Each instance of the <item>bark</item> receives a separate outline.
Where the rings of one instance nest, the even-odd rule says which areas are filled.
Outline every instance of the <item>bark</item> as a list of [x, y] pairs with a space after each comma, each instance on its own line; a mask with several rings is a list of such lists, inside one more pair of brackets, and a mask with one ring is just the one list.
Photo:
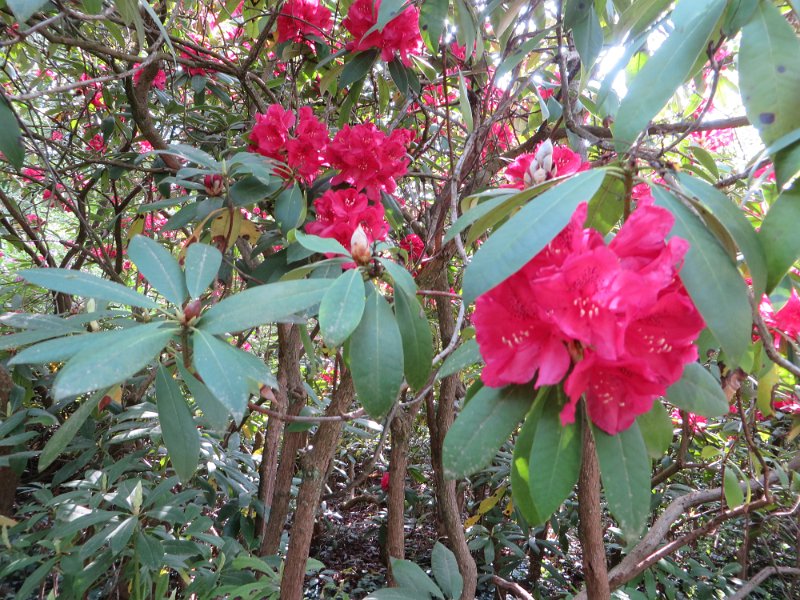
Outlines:
[[796, 578], [800, 577], [800, 569], [792, 567], [785, 567], [771, 566], [763, 569], [758, 573], [734, 594], [729, 597], [729, 600], [743, 600], [749, 597], [752, 592], [762, 583], [771, 576], [776, 575], [787, 575]]
[[[305, 569], [313, 534], [314, 521], [325, 481], [324, 476], [334, 455], [343, 425], [343, 420], [321, 422], [311, 441], [312, 449], [303, 461], [303, 480], [299, 490], [297, 503], [281, 587], [280, 600], [301, 600], [303, 596]], [[347, 409], [353, 401], [354, 393], [353, 381], [348, 370], [342, 369], [340, 382], [326, 411], [327, 416], [339, 415]]]
[[[13, 507], [19, 480], [18, 474], [11, 467], [0, 467], [0, 515], [11, 517], [13, 512]], [[10, 397], [14, 384], [10, 374], [1, 364], [0, 367], [0, 418], [6, 418]], [[0, 455], [4, 455], [9, 454], [13, 451], [13, 447], [0, 447]]]
[[[454, 419], [456, 396], [461, 385], [457, 375], [444, 378], [440, 384], [438, 403], [434, 411], [433, 402], [427, 402], [428, 416], [428, 423], [431, 435], [431, 454], [438, 513], [456, 559], [464, 584], [461, 600], [469, 600], [475, 597], [477, 582], [477, 568], [467, 544], [456, 495], [456, 482], [452, 480], [445, 480], [442, 459], [442, 450], [444, 439]], [[453, 334], [455, 321], [449, 299], [437, 297], [436, 304], [443, 344], [447, 343]]]
[[[289, 407], [290, 390], [304, 389], [300, 367], [302, 344], [297, 326], [278, 324], [278, 370], [277, 374], [278, 388], [271, 403], [272, 410], [285, 415]], [[267, 423], [261, 461], [258, 499], [264, 504], [265, 514], [258, 522], [259, 537], [263, 541], [266, 537], [268, 517], [266, 510], [272, 506], [278, 467], [280, 440], [284, 427], [284, 422], [276, 418], [270, 418]]]
[[[269, 517], [260, 550], [262, 556], [277, 554], [289, 508], [292, 480], [295, 474], [297, 452], [307, 444], [307, 432], [292, 432], [284, 434], [283, 444], [272, 494], [272, 501]], [[302, 350], [299, 334], [299, 330], [295, 329], [296, 341], [297, 345], [286, 345], [288, 363], [295, 366], [286, 369], [288, 402], [289, 406], [287, 413], [293, 416], [298, 415], [306, 403], [306, 394], [301, 373], [299, 369], [299, 360]], [[283, 422], [275, 426], [283, 431]]]
[[391, 569], [391, 558], [404, 559], [404, 540], [405, 482], [408, 458], [409, 440], [414, 417], [420, 404], [416, 404], [407, 411], [400, 409], [391, 423], [391, 445], [389, 476], [386, 554], [387, 554], [387, 584], [394, 585]]
[[600, 474], [595, 445], [590, 426], [584, 420], [582, 461], [578, 484], [579, 535], [582, 549], [582, 559], [588, 600], [609, 600], [610, 591], [601, 517], [600, 484]]

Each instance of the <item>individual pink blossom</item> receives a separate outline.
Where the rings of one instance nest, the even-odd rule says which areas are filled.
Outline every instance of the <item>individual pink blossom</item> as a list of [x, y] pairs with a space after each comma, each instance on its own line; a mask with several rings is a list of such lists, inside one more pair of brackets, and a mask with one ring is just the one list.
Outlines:
[[306, 42], [309, 36], [322, 37], [330, 33], [332, 25], [330, 10], [320, 4], [319, 0], [289, 0], [284, 5], [277, 19], [277, 42], [281, 43], [289, 41], [300, 43]]
[[367, 197], [375, 201], [379, 200], [381, 191], [391, 194], [397, 188], [396, 179], [404, 175], [410, 162], [406, 155], [407, 148], [415, 135], [408, 129], [395, 129], [388, 136], [371, 123], [365, 123], [355, 126], [345, 125], [328, 145], [325, 154], [330, 165], [341, 171], [330, 181], [333, 185], [347, 183], [357, 189], [365, 191]]
[[664, 241], [675, 220], [667, 210], [645, 203], [639, 204], [608, 247], [597, 231], [582, 227], [587, 213], [587, 203], [580, 204], [567, 227], [517, 273], [477, 299], [473, 320], [479, 347], [486, 364], [481, 375], [485, 384], [494, 387], [531, 381], [535, 376], [535, 387], [562, 382], [569, 400], [561, 412], [562, 424], [573, 422], [578, 400], [584, 396], [590, 420], [612, 436], [630, 426], [639, 414], [649, 411], [653, 401], [682, 376], [684, 365], [697, 359], [696, 338], [705, 325], [677, 275], [688, 245], [677, 237]]
[[800, 299], [796, 290], [793, 288], [789, 299], [783, 307], [774, 314], [774, 324], [775, 328], [784, 333], [790, 338], [797, 340], [800, 335]]
[[382, 476], [380, 484], [381, 488], [384, 492], [388, 492], [390, 483], [390, 475], [389, 471], [385, 471]]
[[422, 40], [419, 29], [419, 9], [412, 5], [408, 7], [388, 23], [381, 31], [375, 30], [368, 34], [366, 33], [376, 25], [381, 0], [355, 0], [351, 6], [342, 24], [355, 39], [346, 45], [348, 51], [355, 52], [376, 48], [381, 51], [381, 58], [387, 62], [393, 60], [396, 52], [405, 66], [412, 66], [410, 56], [421, 52]]
[[766, 163], [758, 169], [753, 173], [753, 180], [760, 180], [764, 182], [773, 183], [776, 181], [774, 169], [772, 163]]

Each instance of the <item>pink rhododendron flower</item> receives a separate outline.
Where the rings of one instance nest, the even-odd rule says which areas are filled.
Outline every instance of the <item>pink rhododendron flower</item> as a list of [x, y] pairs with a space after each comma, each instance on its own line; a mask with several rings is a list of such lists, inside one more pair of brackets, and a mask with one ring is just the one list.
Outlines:
[[573, 174], [590, 168], [590, 164], [582, 161], [579, 155], [566, 146], [553, 145], [548, 139], [538, 147], [535, 153], [527, 153], [519, 155], [505, 170], [504, 174], [509, 183], [506, 187], [512, 187], [522, 190], [550, 179]]
[[422, 40], [419, 29], [419, 9], [414, 6], [409, 6], [396, 17], [386, 24], [382, 31], [375, 30], [366, 35], [369, 30], [376, 24], [381, 0], [355, 0], [351, 6], [342, 24], [353, 37], [354, 41], [347, 43], [347, 51], [354, 52], [375, 48], [380, 49], [382, 59], [387, 62], [392, 60], [397, 52], [404, 65], [411, 66], [410, 55], [419, 54], [422, 46]]
[[[285, 109], [277, 104], [269, 105], [266, 114], [256, 114], [256, 123], [250, 134], [251, 150], [288, 166], [275, 171], [281, 176], [288, 179], [294, 178], [309, 183], [315, 179], [325, 162], [324, 153], [328, 145], [328, 133], [327, 126], [318, 120], [310, 107], [301, 107], [296, 115], [290, 110]], [[292, 129], [296, 121], [298, 125]]]
[[496, 387], [535, 380], [535, 387], [557, 384], [567, 376], [563, 387], [569, 399], [560, 416], [563, 424], [574, 422], [577, 401], [584, 396], [590, 420], [612, 436], [630, 426], [638, 415], [649, 411], [655, 398], [664, 394], [668, 386], [680, 379], [685, 364], [698, 359], [694, 341], [705, 325], [677, 275], [688, 244], [679, 238], [664, 241], [675, 220], [667, 210], [644, 203], [635, 210], [608, 247], [597, 230], [583, 228], [588, 206], [583, 202], [576, 211], [567, 227], [522, 269], [485, 294], [478, 297], [473, 321], [480, 350], [486, 364], [481, 375], [485, 385]]
[[389, 471], [385, 471], [382, 476], [380, 484], [381, 488], [384, 492], [388, 492], [389, 488], [390, 480], [390, 475]]
[[370, 199], [378, 201], [382, 190], [390, 194], [397, 188], [396, 179], [406, 174], [409, 161], [405, 151], [415, 135], [408, 129], [395, 129], [387, 136], [371, 122], [354, 126], [345, 125], [328, 145], [325, 155], [330, 165], [341, 171], [330, 181], [334, 185], [346, 182], [359, 190], [363, 190]]
[[320, 236], [333, 238], [340, 242], [345, 248], [350, 248], [353, 235], [360, 225], [370, 244], [375, 241], [384, 240], [389, 229], [389, 225], [384, 218], [384, 206], [379, 202], [374, 203], [365, 195], [352, 188], [346, 188], [337, 190], [328, 190], [321, 196], [314, 201], [316, 220], [307, 224], [305, 228], [307, 233]]
[[277, 42], [281, 43], [289, 41], [301, 43], [306, 41], [307, 36], [321, 37], [329, 33], [331, 29], [331, 11], [320, 4], [319, 0], [288, 0], [277, 19]]
[[87, 145], [96, 152], [102, 152], [105, 148], [105, 142], [102, 135], [98, 133], [90, 139]]
[[792, 289], [790, 297], [786, 304], [778, 311], [774, 315], [775, 328], [783, 332], [790, 338], [797, 340], [800, 335], [800, 299], [796, 290]]
[[753, 174], [753, 180], [761, 180], [764, 182], [775, 183], [775, 172], [772, 163], [768, 163], [757, 169]]

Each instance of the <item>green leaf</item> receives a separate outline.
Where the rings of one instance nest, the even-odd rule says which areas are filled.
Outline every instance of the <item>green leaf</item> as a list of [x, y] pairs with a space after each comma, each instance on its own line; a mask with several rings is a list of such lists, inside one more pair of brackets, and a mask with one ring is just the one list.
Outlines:
[[439, 42], [444, 31], [449, 5], [449, 0], [424, 0], [420, 8], [419, 23], [420, 32], [426, 44], [433, 54], [438, 54], [439, 50]]
[[357, 267], [346, 271], [335, 280], [323, 297], [320, 305], [319, 314], [320, 329], [327, 345], [333, 347], [342, 345], [356, 328], [361, 320], [365, 306], [365, 290], [363, 277], [361, 272]]
[[605, 172], [601, 169], [594, 169], [576, 175], [544, 193], [523, 207], [502, 226], [494, 232], [475, 254], [464, 275], [463, 289], [464, 301], [471, 302], [478, 296], [494, 287], [519, 270], [535, 256], [566, 226], [579, 204], [592, 198], [604, 180]]
[[134, 375], [157, 357], [173, 335], [179, 331], [175, 325], [160, 323], [150, 323], [112, 332], [105, 336], [103, 346], [92, 346], [71, 358], [57, 374], [53, 386], [53, 393], [56, 399], [74, 396], [97, 389], [106, 388], [122, 382]]
[[268, 186], [258, 178], [253, 176], [248, 176], [237, 181], [229, 190], [229, 194], [234, 206], [250, 206], [265, 199], [275, 191], [273, 186]]
[[18, 275], [30, 283], [55, 291], [59, 292], [144, 308], [153, 309], [159, 308], [158, 304], [152, 300], [120, 284], [102, 279], [90, 274], [68, 269], [54, 268], [39, 268], [19, 271]]
[[552, 32], [549, 27], [519, 46], [515, 52], [504, 58], [497, 68], [494, 77], [496, 82], [502, 79], [506, 74], [511, 72], [517, 65], [530, 56], [531, 52], [538, 48], [544, 38]]
[[143, 235], [135, 235], [128, 247], [128, 255], [136, 265], [140, 272], [167, 300], [178, 306], [182, 305], [188, 294], [183, 273], [176, 259], [162, 246], [153, 240]]
[[[380, 54], [379, 49], [371, 49], [366, 51], [357, 53], [346, 63], [339, 80], [339, 90], [343, 90], [352, 84], [363, 80], [377, 61]], [[355, 90], [350, 90], [351, 93]]]
[[334, 238], [324, 238], [319, 236], [306, 234], [298, 230], [295, 233], [295, 240], [303, 247], [316, 253], [327, 254], [333, 254], [350, 256], [350, 252]]
[[349, 351], [350, 368], [359, 400], [371, 417], [378, 418], [386, 414], [395, 401], [403, 380], [404, 365], [402, 339], [396, 319], [386, 300], [373, 288], [368, 295], [362, 319], [350, 338]]
[[741, 488], [739, 480], [734, 470], [730, 468], [726, 468], [724, 472], [723, 487], [724, 494], [727, 506], [732, 509], [742, 505], [744, 501], [744, 493]]
[[294, 184], [293, 186], [282, 191], [279, 195], [276, 201], [275, 206], [274, 216], [281, 230], [284, 235], [301, 224], [305, 219], [307, 211], [307, 205], [305, 197], [302, 191], [298, 185]]
[[797, 223], [800, 223], [800, 186], [795, 186], [790, 189], [782, 192], [770, 208], [759, 231], [758, 236], [766, 256], [767, 272], [766, 292], [771, 293], [800, 255], [800, 238], [797, 234]]
[[246, 353], [217, 338], [202, 330], [196, 330], [192, 337], [194, 354], [193, 355], [194, 367], [210, 391], [222, 403], [237, 422], [241, 422], [250, 396], [253, 381], [251, 367], [246, 358]]
[[209, 309], [198, 323], [198, 327], [208, 333], [217, 334], [240, 331], [269, 323], [286, 321], [319, 303], [333, 281], [326, 279], [300, 279], [302, 280], [280, 281], [251, 288], [223, 300]]
[[577, 481], [581, 463], [581, 430], [577, 423], [562, 426], [559, 418], [560, 406], [553, 395], [545, 402], [538, 420], [529, 459], [529, 489], [532, 500], [539, 515], [544, 519], [548, 519], [571, 493]]
[[[121, 330], [113, 330], [67, 336], [39, 343], [24, 350], [9, 360], [9, 365], [24, 364], [43, 364], [53, 362], [63, 362], [68, 360], [79, 353], [97, 348], [105, 348], [108, 340], [113, 340], [115, 336]], [[157, 329], [163, 323], [152, 323], [142, 326]]]
[[391, 569], [393, 578], [400, 588], [415, 593], [417, 598], [428, 598], [432, 596], [436, 598], [444, 598], [441, 591], [420, 567], [415, 563], [411, 561], [391, 558]]
[[744, 357], [750, 345], [752, 321], [747, 288], [742, 277], [728, 255], [716, 239], [698, 218], [676, 198], [659, 186], [654, 186], [653, 191], [657, 204], [667, 208], [675, 217], [675, 223], [669, 236], [677, 236], [689, 242], [690, 246], [680, 273], [681, 279], [709, 329], [720, 344], [732, 366], [736, 366]]
[[191, 412], [181, 392], [178, 384], [163, 366], [159, 365], [156, 376], [156, 389], [158, 416], [163, 440], [167, 448], [175, 472], [183, 483], [189, 482], [197, 469], [200, 450], [200, 438]]
[[468, 476], [489, 464], [502, 444], [506, 441], [530, 408], [533, 394], [531, 385], [499, 388], [482, 387], [469, 401], [458, 416], [446, 436], [443, 447], [442, 454], [445, 476], [449, 479], [458, 479]]
[[182, 379], [197, 405], [203, 413], [201, 420], [210, 428], [215, 431], [221, 432], [225, 430], [228, 425], [229, 419], [229, 413], [227, 409], [210, 391], [206, 385], [201, 382], [195, 377], [178, 361], [176, 364]]
[[662, 458], [664, 454], [669, 448], [673, 439], [673, 427], [671, 419], [664, 406], [660, 401], [656, 400], [653, 405], [650, 411], [639, 416], [636, 421], [643, 437], [650, 458], [657, 460]]
[[632, 80], [618, 110], [613, 128], [617, 150], [621, 152], [627, 150], [639, 134], [659, 112], [689, 75], [696, 60], [705, 49], [706, 45], [726, 5], [726, 0], [680, 0], [672, 13], [671, 20], [675, 27], [669, 36]]
[[[17, 169], [21, 169], [24, 161], [25, 150], [22, 141], [22, 132], [13, 111], [4, 98], [0, 102], [0, 137], [0, 150], [5, 156], [8, 161]], [[13, 5], [18, 2], [21, 4], [28, 3], [28, 0], [11, 0], [9, 7], [16, 12]], [[26, 19], [18, 19], [21, 21], [27, 20], [27, 16]], [[33, 3], [38, 3], [38, 0]]]
[[[397, 87], [398, 91], [406, 97], [408, 94], [409, 82], [407, 70], [399, 59], [394, 59], [388, 63], [388, 68], [393, 81]], [[383, 8], [383, 2], [380, 7]]]
[[40, 473], [47, 469], [64, 450], [72, 440], [95, 408], [103, 395], [101, 392], [97, 392], [85, 400], [78, 408], [56, 431], [48, 441], [39, 457], [38, 466], [38, 470]]
[[529, 487], [530, 477], [530, 466], [531, 451], [540, 414], [549, 394], [543, 389], [526, 417], [523, 425], [515, 442], [513, 454], [510, 478], [514, 504], [531, 527], [543, 523], [546, 519], [542, 517], [533, 501]]
[[663, 12], [668, 8], [672, 0], [636, 0], [629, 5], [622, 13], [616, 25], [614, 25], [614, 38], [621, 40], [629, 34], [634, 37], [645, 31], [659, 16]]
[[631, 539], [638, 537], [645, 525], [650, 512], [650, 474], [651, 466], [646, 447], [638, 426], [634, 423], [631, 427], [613, 436], [593, 427], [601, 475], [609, 510], [618, 522], [626, 538]]
[[9, 7], [18, 21], [18, 22], [23, 23], [27, 22], [30, 17], [49, 3], [48, 0], [7, 0], [8, 7]]
[[738, 61], [739, 83], [743, 102], [749, 121], [758, 129], [764, 144], [769, 145], [788, 133], [800, 128], [800, 115], [796, 109], [800, 90], [800, 43], [793, 28], [781, 14], [773, 2], [759, 2], [748, 23], [743, 26]]
[[487, 215], [500, 206], [514, 194], [505, 194], [494, 198], [490, 198], [465, 212], [450, 226], [442, 242], [446, 243], [453, 239], [464, 230], [479, 219]]
[[410, 386], [416, 390], [420, 390], [426, 383], [431, 371], [434, 348], [433, 347], [433, 339], [428, 321], [424, 311], [416, 296], [408, 296], [403, 290], [398, 288], [395, 294], [395, 311], [402, 338], [405, 376]]
[[130, 516], [123, 520], [112, 530], [108, 534], [112, 556], [116, 556], [125, 549], [138, 524], [138, 518], [135, 516]]
[[163, 564], [164, 551], [161, 540], [155, 537], [139, 531], [137, 534], [135, 550], [143, 565], [153, 570], [160, 568]]
[[600, 188], [589, 202], [585, 226], [594, 228], [606, 236], [614, 228], [623, 216], [625, 201], [625, 184], [623, 180], [609, 173], [605, 178]]
[[477, 341], [473, 338], [464, 342], [454, 351], [448, 356], [437, 373], [437, 379], [442, 379], [447, 376], [455, 374], [472, 365], [482, 362], [482, 359]]
[[760, 298], [766, 289], [767, 281], [767, 266], [763, 248], [756, 232], [739, 207], [720, 191], [711, 185], [687, 174], [682, 173], [677, 176], [680, 183], [686, 191], [698, 198], [720, 222], [736, 243], [745, 258], [753, 283], [753, 292], [755, 297]]
[[442, 544], [438, 540], [433, 547], [431, 562], [432, 572], [437, 583], [446, 598], [452, 599], [456, 599], [460, 598], [463, 588], [463, 579], [459, 571], [457, 561], [452, 551]]
[[711, 373], [700, 364], [695, 361], [685, 366], [681, 379], [667, 389], [666, 397], [669, 402], [679, 408], [689, 412], [708, 417], [717, 417], [725, 415], [729, 412], [729, 403], [719, 383]]
[[[565, 27], [571, 28], [576, 49], [581, 59], [583, 71], [589, 73], [602, 50], [604, 39], [601, 25], [593, 3], [585, 0], [571, 0], [567, 5], [564, 20]], [[566, 24], [568, 19], [572, 19], [570, 24]]]
[[191, 297], [196, 298], [203, 294], [216, 277], [222, 262], [222, 253], [216, 248], [207, 244], [193, 243], [187, 248], [184, 265], [186, 286]]
[[401, 289], [407, 296], [415, 296], [418, 288], [412, 276], [406, 268], [388, 259], [378, 258], [380, 262], [384, 267], [394, 283], [394, 287]]
[[463, 119], [468, 132], [472, 131], [474, 127], [473, 117], [471, 105], [469, 98], [468, 93], [464, 79], [461, 73], [459, 71], [459, 99], [462, 119]]

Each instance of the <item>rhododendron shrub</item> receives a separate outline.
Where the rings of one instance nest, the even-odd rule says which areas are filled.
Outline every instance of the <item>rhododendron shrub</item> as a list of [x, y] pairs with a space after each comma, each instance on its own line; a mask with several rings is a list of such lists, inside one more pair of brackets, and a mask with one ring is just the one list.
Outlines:
[[696, 339], [705, 325], [677, 275], [688, 244], [677, 237], [664, 241], [675, 220], [667, 210], [644, 203], [635, 210], [608, 246], [597, 231], [583, 227], [588, 205], [580, 204], [567, 227], [520, 271], [477, 299], [473, 320], [480, 351], [486, 363], [481, 375], [485, 384], [496, 387], [533, 381], [534, 387], [563, 383], [569, 400], [561, 413], [562, 424], [574, 422], [577, 402], [584, 396], [590, 420], [611, 435], [627, 429], [638, 416], [649, 411], [655, 398], [664, 395], [668, 386], [680, 379], [684, 365], [697, 359]]
[[384, 218], [385, 211], [382, 203], [372, 201], [364, 194], [352, 188], [346, 188], [337, 190], [329, 190], [314, 201], [314, 208], [316, 212], [316, 220], [307, 224], [305, 229], [308, 233], [324, 237], [334, 238], [346, 248], [350, 248], [352, 236], [360, 225], [370, 242], [384, 240], [390, 227]]

